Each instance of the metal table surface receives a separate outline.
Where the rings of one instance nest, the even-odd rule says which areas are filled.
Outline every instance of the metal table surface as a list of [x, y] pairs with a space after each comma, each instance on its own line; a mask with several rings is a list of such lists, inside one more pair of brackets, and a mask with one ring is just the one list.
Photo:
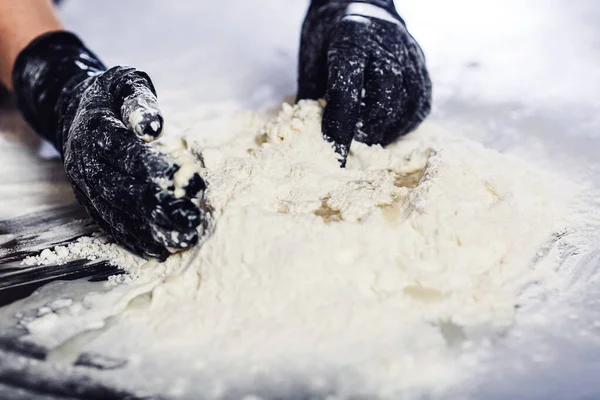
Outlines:
[[[600, 160], [596, 154], [600, 146], [600, 2], [592, 0], [489, 0], [483, 3], [476, 0], [396, 0], [396, 4], [428, 56], [435, 87], [435, 106], [431, 119], [452, 130], [501, 151], [527, 158], [534, 158], [545, 167], [559, 169], [568, 174], [588, 177], [593, 189], [600, 190]], [[69, 28], [79, 33], [107, 64], [131, 64], [146, 70], [154, 79], [165, 116], [175, 126], [190, 127], [199, 119], [213, 117], [232, 107], [262, 109], [274, 106], [294, 93], [298, 32], [307, 2], [299, 0], [226, 0], [211, 3], [186, 0], [175, 2], [65, 1], [61, 12]], [[544, 311], [551, 321], [542, 326], [520, 314], [512, 332], [498, 344], [490, 355], [490, 368], [477, 372], [477, 377], [444, 398], [596, 399], [600, 397], [600, 292], [595, 274], [598, 264], [597, 252], [589, 251], [580, 267], [580, 281], [571, 291], [551, 300]], [[10, 281], [21, 257], [91, 232], [96, 229], [75, 204], [58, 162], [38, 157], [38, 143], [8, 103], [0, 110], [0, 159], [3, 183], [0, 194], [0, 303], [28, 294], [35, 287], [25, 284], [20, 291], [2, 292], [2, 284]], [[13, 304], [0, 310], [5, 319], [0, 324], [0, 398], [137, 398], [138, 387], [114, 388], [90, 378], [85, 365], [51, 375], [42, 349], [20, 346], [17, 339], [23, 332], [9, 316], [18, 313], [27, 302]], [[33, 268], [18, 277], [25, 283], [38, 284], [48, 279], [77, 278], [86, 275], [99, 280], [115, 271], [105, 264], [79, 262], [61, 269]], [[67, 281], [47, 289], [47, 296], [57, 293], [77, 295]], [[542, 362], [530, 356], [536, 348], [549, 356]], [[163, 393], [145, 393], [158, 399]], [[590, 232], [591, 238], [600, 237], [600, 232]], [[537, 335], [521, 335], [524, 330]], [[307, 398], [300, 390], [297, 398]]]

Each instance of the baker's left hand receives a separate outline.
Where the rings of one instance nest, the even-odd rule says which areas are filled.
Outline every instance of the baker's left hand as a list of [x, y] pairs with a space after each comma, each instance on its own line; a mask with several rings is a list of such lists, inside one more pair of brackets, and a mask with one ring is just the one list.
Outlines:
[[431, 109], [431, 83], [421, 49], [415, 40], [408, 32], [403, 21], [397, 13], [391, 0], [373, 0], [354, 2], [347, 0], [313, 0], [303, 25], [300, 58], [298, 99], [326, 99], [326, 105], [323, 118], [323, 132], [325, 139], [333, 143], [335, 150], [342, 156], [340, 164], [344, 165], [353, 139], [372, 145], [377, 144], [386, 145], [414, 129], [425, 119]]

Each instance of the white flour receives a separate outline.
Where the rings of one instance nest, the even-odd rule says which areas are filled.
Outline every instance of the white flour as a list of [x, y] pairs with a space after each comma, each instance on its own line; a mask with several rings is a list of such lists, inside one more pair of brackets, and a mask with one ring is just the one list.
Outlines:
[[105, 234], [95, 234], [95, 236], [78, 238], [75, 242], [60, 246], [56, 246], [52, 249], [45, 249], [39, 255], [26, 257], [21, 264], [24, 265], [53, 265], [62, 264], [72, 260], [81, 259], [95, 260], [101, 257], [107, 259], [116, 266], [132, 269], [132, 265], [137, 265], [143, 262], [140, 258], [132, 254], [122, 247], [114, 243]]
[[[393, 398], [396, 390], [433, 385], [439, 390], [455, 381], [460, 372], [447, 366], [453, 352], [504, 332], [510, 326], [523, 289], [537, 283], [551, 284], [559, 256], [553, 244], [566, 226], [566, 202], [572, 194], [568, 186], [514, 158], [489, 150], [478, 144], [425, 127], [385, 149], [354, 143], [345, 169], [340, 169], [335, 153], [322, 138], [320, 129], [321, 107], [315, 102], [302, 102], [296, 106], [285, 105], [278, 117], [264, 124], [259, 117], [248, 114], [238, 132], [197, 142], [205, 164], [203, 172], [216, 223], [212, 237], [200, 248], [170, 258], [164, 266], [119, 263], [132, 274], [129, 285], [117, 286], [118, 295], [91, 294], [84, 302], [88, 312], [77, 311], [28, 323], [33, 341], [47, 334], [57, 346], [73, 335], [73, 326], [103, 326], [107, 329], [77, 351], [104, 350], [121, 357], [134, 354], [145, 359], [145, 367], [167, 365], [174, 354], [190, 377], [171, 371], [181, 385], [204, 391], [201, 398], [219, 398], [235, 381], [259, 374], [273, 376], [280, 366], [312, 376], [323, 368], [346, 369], [364, 384], [360, 388], [377, 387], [378, 397]], [[198, 376], [219, 377], [218, 390], [212, 385], [193, 385]], [[101, 321], [112, 315], [120, 315], [108, 327]], [[350, 394], [354, 388], [349, 382], [339, 384]], [[112, 314], [97, 313], [102, 306]]]

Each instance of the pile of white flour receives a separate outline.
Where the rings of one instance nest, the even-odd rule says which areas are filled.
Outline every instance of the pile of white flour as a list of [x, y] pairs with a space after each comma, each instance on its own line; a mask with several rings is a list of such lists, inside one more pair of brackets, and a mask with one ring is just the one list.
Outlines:
[[[565, 219], [568, 192], [560, 181], [518, 160], [426, 126], [385, 149], [353, 143], [346, 169], [340, 168], [336, 155], [321, 135], [321, 105], [306, 101], [294, 106], [285, 104], [278, 117], [266, 122], [249, 114], [236, 134], [197, 141], [194, 145], [202, 153], [208, 200], [214, 209], [214, 232], [202, 247], [172, 258], [156, 272], [153, 263], [121, 265], [131, 273], [129, 285], [118, 285], [114, 290], [131, 290], [132, 295], [119, 297], [121, 306], [112, 308], [119, 319], [79, 351], [103, 349], [116, 355], [168, 353], [179, 360], [187, 360], [185, 369], [200, 374], [220, 376], [221, 390], [243, 375], [263, 373], [273, 377], [279, 365], [308, 374], [323, 368], [348, 370], [366, 387], [376, 387], [378, 396], [394, 398], [395, 390], [432, 385], [441, 387], [454, 381], [457, 370], [449, 368], [452, 352], [507, 330], [524, 289], [535, 283], [550, 284], [559, 256], [553, 244], [567, 226]], [[105, 306], [109, 295], [94, 294], [85, 302], [90, 313], [65, 313], [50, 324], [30, 322], [32, 335], [56, 331], [76, 320], [101, 318], [95, 307]], [[205, 398], [218, 398], [219, 391], [206, 384]], [[193, 387], [193, 379], [180, 384]]]

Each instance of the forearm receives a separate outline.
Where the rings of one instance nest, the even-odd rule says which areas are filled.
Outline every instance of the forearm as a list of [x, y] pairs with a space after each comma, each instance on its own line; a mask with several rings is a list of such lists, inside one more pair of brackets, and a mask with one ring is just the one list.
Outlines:
[[33, 39], [44, 33], [57, 30], [64, 29], [54, 10], [51, 0], [5, 0], [0, 2], [0, 83], [7, 88], [12, 89], [12, 71], [18, 55]]

